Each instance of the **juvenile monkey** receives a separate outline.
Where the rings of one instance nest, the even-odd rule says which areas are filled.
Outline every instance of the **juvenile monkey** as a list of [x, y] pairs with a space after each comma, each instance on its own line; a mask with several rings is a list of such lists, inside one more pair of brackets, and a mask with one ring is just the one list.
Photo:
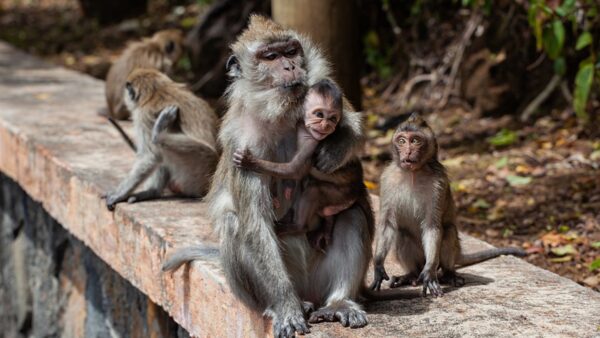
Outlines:
[[[297, 149], [291, 161], [286, 163], [278, 163], [256, 158], [250, 151], [238, 149], [233, 156], [233, 162], [238, 167], [280, 178], [298, 180], [310, 174], [306, 181], [301, 196], [298, 200], [296, 210], [292, 209], [278, 222], [276, 231], [280, 234], [294, 234], [309, 231], [308, 223], [312, 217], [317, 214], [325, 219], [325, 224], [318, 230], [311, 233], [309, 240], [314, 247], [324, 251], [330, 241], [335, 215], [351, 206], [355, 202], [362, 185], [362, 168], [354, 162], [339, 169], [330, 174], [326, 174], [313, 167], [312, 159], [319, 142], [335, 131], [336, 127], [342, 116], [343, 98], [341, 91], [333, 81], [325, 79], [316, 83], [309, 88], [304, 104], [304, 118], [297, 126]], [[291, 191], [289, 187], [285, 189], [286, 199], [290, 199]]]
[[182, 31], [173, 29], [156, 32], [151, 38], [146, 38], [140, 41], [134, 42], [129, 45], [111, 67], [107, 75], [105, 86], [105, 93], [108, 106], [108, 113], [110, 117], [121, 120], [129, 118], [131, 114], [125, 105], [124, 100], [124, 92], [125, 84], [130, 73], [134, 70], [140, 68], [156, 69], [162, 72], [168, 73], [181, 57], [183, 52], [183, 40]]
[[438, 268], [442, 269], [442, 281], [451, 283], [455, 285], [464, 284], [464, 279], [455, 273], [456, 268], [471, 265], [503, 255], [525, 256], [525, 252], [517, 248], [496, 248], [467, 255], [462, 253], [456, 222], [455, 207], [450, 188], [449, 180], [444, 167], [438, 160], [438, 145], [434, 134], [424, 119], [415, 112], [397, 128], [392, 140], [392, 149], [393, 161], [384, 171], [381, 178], [380, 208], [381, 218], [376, 233], [376, 251], [374, 259], [374, 281], [370, 288], [378, 291], [383, 280], [390, 280], [384, 268], [384, 261], [391, 246], [395, 241], [397, 259], [404, 270], [409, 272], [405, 275], [392, 277], [391, 284], [392, 288], [407, 284], [423, 283], [423, 296], [429, 291], [435, 297], [442, 296], [443, 292], [438, 281]]
[[[131, 73], [125, 86], [125, 103], [132, 112], [137, 145], [136, 162], [126, 178], [120, 183], [117, 189], [106, 196], [106, 203], [109, 210], [113, 210], [116, 203], [127, 201], [131, 203], [138, 201], [159, 198], [167, 186], [174, 194], [198, 198], [207, 192], [210, 178], [214, 172], [218, 159], [216, 139], [217, 129], [217, 116], [207, 103], [186, 89], [185, 85], [174, 82], [165, 75], [154, 69], [138, 69]], [[144, 181], [143, 191], [135, 194], [131, 193]]]

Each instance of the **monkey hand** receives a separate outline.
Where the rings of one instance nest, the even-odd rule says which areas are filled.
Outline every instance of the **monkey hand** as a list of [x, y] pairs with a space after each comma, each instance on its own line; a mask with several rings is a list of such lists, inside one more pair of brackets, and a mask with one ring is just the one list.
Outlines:
[[434, 297], [439, 297], [443, 296], [443, 292], [441, 287], [438, 281], [436, 270], [432, 271], [427, 269], [424, 269], [419, 276], [419, 281], [423, 283], [422, 295], [425, 296], [427, 295], [427, 290]]
[[255, 169], [257, 164], [256, 160], [249, 150], [245, 149], [247, 150], [242, 151], [240, 150], [236, 150], [233, 155], [233, 162], [235, 166], [239, 168], [250, 169]]
[[162, 132], [171, 126], [172, 126], [178, 117], [179, 111], [178, 107], [174, 106], [169, 106], [161, 111], [153, 127], [151, 139], [153, 144], [159, 144], [159, 137]]
[[383, 265], [376, 265], [374, 268], [374, 280], [370, 287], [371, 290], [379, 291], [381, 287], [383, 280], [387, 280], [386, 281], [390, 279]]

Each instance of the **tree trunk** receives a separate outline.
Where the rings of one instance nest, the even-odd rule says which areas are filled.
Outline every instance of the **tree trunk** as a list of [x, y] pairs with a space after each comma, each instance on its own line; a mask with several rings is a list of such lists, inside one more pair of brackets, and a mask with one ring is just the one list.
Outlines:
[[321, 46], [332, 63], [336, 80], [342, 88], [345, 95], [358, 110], [361, 106], [361, 94], [360, 83], [361, 57], [358, 14], [358, 6], [356, 0], [271, 0], [272, 14], [274, 20], [285, 26], [295, 29], [310, 36], [313, 40]]

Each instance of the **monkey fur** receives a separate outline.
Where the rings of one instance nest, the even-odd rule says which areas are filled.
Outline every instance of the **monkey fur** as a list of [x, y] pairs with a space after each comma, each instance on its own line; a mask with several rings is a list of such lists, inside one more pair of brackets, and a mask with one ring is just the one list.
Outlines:
[[[106, 204], [110, 210], [114, 209], [116, 203], [127, 201], [131, 203], [144, 200], [159, 198], [167, 187], [176, 195], [195, 197], [203, 196], [207, 191], [218, 160], [218, 152], [216, 139], [218, 118], [215, 113], [205, 101], [197, 97], [181, 84], [174, 82], [165, 75], [154, 69], [137, 69], [129, 76], [125, 88], [125, 101], [127, 106], [133, 113], [134, 126], [137, 148], [135, 164], [127, 176], [119, 185], [116, 190], [106, 195]], [[131, 194], [142, 182], [144, 185], [141, 192]]]
[[183, 54], [183, 36], [181, 31], [174, 29], [158, 31], [152, 37], [143, 39], [132, 43], [125, 49], [121, 55], [110, 68], [106, 78], [105, 87], [105, 93], [108, 106], [108, 116], [120, 120], [128, 119], [131, 115], [124, 102], [123, 92], [127, 78], [132, 71], [139, 68], [149, 68], [158, 70], [165, 73], [169, 73]]
[[438, 280], [438, 267], [442, 272], [442, 280], [456, 285], [464, 283], [464, 279], [454, 272], [457, 268], [475, 264], [502, 255], [525, 256], [524, 251], [518, 248], [497, 248], [466, 255], [462, 253], [456, 222], [455, 206], [450, 188], [450, 182], [444, 167], [438, 160], [438, 145], [434, 134], [423, 118], [417, 113], [413, 113], [407, 120], [398, 126], [392, 140], [392, 149], [393, 161], [384, 171], [381, 177], [380, 208], [380, 223], [377, 228], [374, 264], [375, 280], [371, 286], [372, 290], [379, 290], [383, 280], [390, 280], [384, 268], [384, 261], [393, 243], [396, 248], [396, 257], [407, 275], [391, 277], [391, 288], [407, 284], [423, 283], [423, 296], [428, 292], [435, 296], [442, 296], [443, 292]]

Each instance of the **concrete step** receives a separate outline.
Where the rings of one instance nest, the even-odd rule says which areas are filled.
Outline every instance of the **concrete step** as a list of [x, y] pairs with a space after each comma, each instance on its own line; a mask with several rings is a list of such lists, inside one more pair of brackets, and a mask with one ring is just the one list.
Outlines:
[[[161, 274], [160, 267], [167, 251], [173, 248], [201, 242], [217, 244], [217, 240], [206, 217], [206, 205], [200, 200], [169, 199], [129, 205], [119, 204], [114, 213], [107, 211], [101, 195], [115, 186], [133, 164], [134, 155], [111, 126], [96, 113], [105, 107], [103, 82], [81, 74], [46, 64], [0, 42], [0, 171], [13, 179], [35, 200], [66, 229], [83, 242], [117, 272], [164, 309], [194, 337], [258, 337], [270, 334], [270, 323], [257, 313], [246, 308], [231, 294], [217, 260], [197, 262], [172, 274]], [[571, 281], [512, 257], [502, 257], [494, 260], [461, 270], [468, 284], [464, 287], [451, 290], [441, 299], [426, 298], [366, 304], [370, 324], [363, 329], [348, 330], [335, 322], [313, 325], [311, 337], [376, 337], [404, 335], [442, 337], [467, 336], [600, 336], [600, 295]], [[487, 247], [487, 243], [462, 235], [466, 253]], [[399, 267], [392, 260], [386, 264], [390, 273], [401, 273]]]

